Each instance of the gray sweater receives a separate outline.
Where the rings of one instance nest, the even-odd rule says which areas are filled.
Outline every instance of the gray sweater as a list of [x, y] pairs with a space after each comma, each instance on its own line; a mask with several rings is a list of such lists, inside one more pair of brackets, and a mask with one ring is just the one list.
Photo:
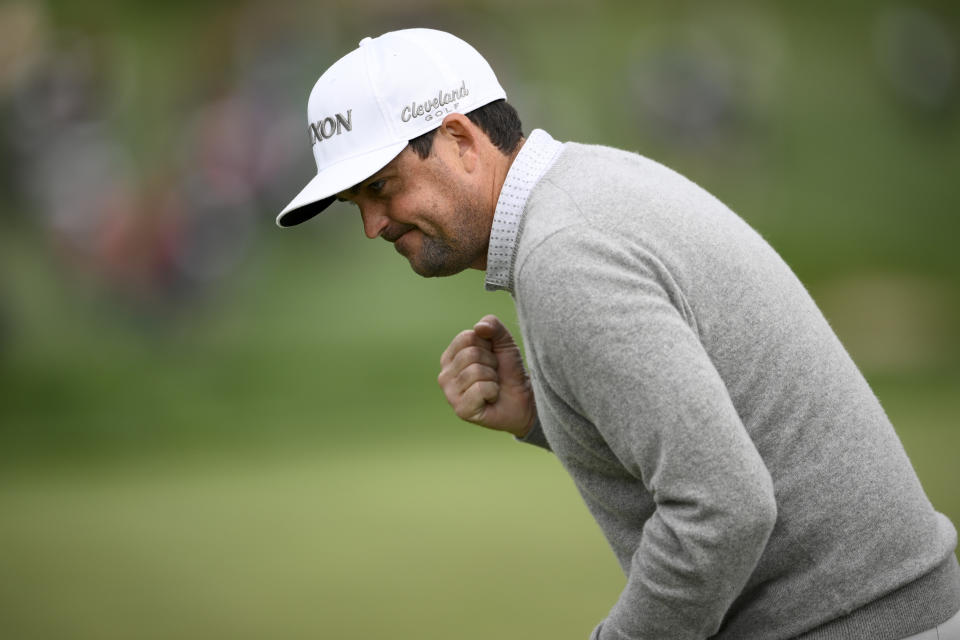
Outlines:
[[894, 640], [936, 625], [960, 609], [960, 573], [954, 553], [957, 533], [947, 518], [932, 508], [895, 432], [874, 394], [801, 283], [778, 255], [754, 230], [715, 198], [677, 173], [641, 156], [609, 148], [569, 143], [526, 199], [511, 256], [510, 276], [540, 420], [527, 441], [551, 449], [569, 472], [628, 576], [622, 595], [592, 636], [601, 640], [844, 638]]

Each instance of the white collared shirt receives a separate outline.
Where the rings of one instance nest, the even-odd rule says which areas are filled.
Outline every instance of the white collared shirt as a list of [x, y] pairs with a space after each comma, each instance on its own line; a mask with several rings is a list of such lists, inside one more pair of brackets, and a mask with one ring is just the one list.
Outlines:
[[534, 129], [526, 140], [509, 170], [499, 196], [491, 229], [487, 258], [485, 288], [490, 291], [501, 290], [513, 291], [513, 274], [517, 243], [525, 207], [532, 190], [550, 167], [554, 164], [563, 149], [564, 144], [554, 139], [544, 130]]

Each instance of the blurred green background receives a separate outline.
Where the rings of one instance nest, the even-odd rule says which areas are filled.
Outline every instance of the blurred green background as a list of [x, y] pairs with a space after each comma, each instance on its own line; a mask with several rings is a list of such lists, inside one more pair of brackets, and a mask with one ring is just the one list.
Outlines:
[[304, 129], [306, 96], [321, 71], [365, 36], [414, 25], [447, 29], [469, 40], [489, 59], [529, 129], [542, 126], [559, 139], [603, 143], [642, 152], [683, 172], [725, 201], [775, 245], [809, 288], [881, 398], [936, 508], [960, 523], [960, 336], [960, 219], [960, 12], [956, 3], [564, 2], [338, 0], [334, 2], [49, 2], [0, 3], [0, 638], [584, 638], [617, 598], [624, 579], [570, 482], [552, 456], [455, 420], [435, 384], [439, 355], [451, 337], [489, 311], [516, 327], [510, 297], [483, 292], [481, 273], [421, 281], [387, 245], [365, 241], [355, 210], [339, 205], [302, 228], [280, 231], [272, 219], [314, 172]]

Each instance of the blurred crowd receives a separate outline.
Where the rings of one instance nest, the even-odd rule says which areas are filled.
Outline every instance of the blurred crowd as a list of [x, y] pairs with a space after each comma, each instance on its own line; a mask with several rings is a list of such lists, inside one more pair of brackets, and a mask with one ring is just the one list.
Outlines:
[[[317, 44], [301, 36], [279, 38], [268, 29], [238, 28], [223, 45], [233, 53], [215, 90], [199, 97], [183, 96], [181, 112], [168, 114], [184, 123], [167, 156], [146, 164], [138, 157], [127, 123], [131, 87], [123, 87], [109, 58], [118, 54], [94, 34], [58, 28], [41, 1], [0, 4], [0, 164], [2, 168], [0, 222], [15, 222], [47, 237], [46, 248], [65, 271], [82, 275], [124, 302], [156, 308], [181, 305], [231, 276], [271, 222], [274, 214], [300, 187], [311, 171], [304, 118], [307, 84], [304, 80], [303, 55]], [[719, 39], [706, 24], [648, 38], [641, 33], [630, 89], [641, 135], [657, 136], [669, 144], [697, 144], [723, 135], [771, 99], [777, 67], [784, 54], [783, 36], [768, 23], [759, 22], [742, 31], [756, 46]], [[878, 7], [871, 29], [873, 37], [872, 65], [891, 96], [908, 112], [924, 119], [955, 110], [958, 102], [958, 34], [934, 12], [907, 6]], [[224, 3], [216, 20], [234, 20], [251, 6]]]
[[0, 6], [0, 40], [3, 50], [3, 73], [0, 77], [0, 108], [4, 116], [0, 135], [6, 192], [0, 214], [42, 231], [48, 238], [46, 245], [63, 269], [88, 278], [121, 301], [155, 310], [185, 302], [232, 274], [251, 247], [260, 221], [302, 178], [304, 172], [293, 167], [305, 157], [298, 96], [300, 87], [292, 86], [289, 70], [297, 68], [295, 48], [244, 38], [236, 56], [244, 62], [227, 71], [232, 80], [212, 95], [168, 116], [180, 120], [178, 139], [170, 141], [168, 157], [139, 162], [121, 123], [129, 99], [119, 87], [108, 57], [117, 53], [90, 34], [57, 32], [40, 2]]

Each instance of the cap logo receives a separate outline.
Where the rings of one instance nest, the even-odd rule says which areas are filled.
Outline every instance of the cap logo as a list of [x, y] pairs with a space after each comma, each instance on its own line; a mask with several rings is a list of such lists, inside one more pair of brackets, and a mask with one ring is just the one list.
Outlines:
[[399, 118], [404, 122], [408, 122], [413, 118], [424, 117], [427, 122], [435, 117], [440, 117], [446, 113], [451, 113], [458, 105], [457, 101], [470, 94], [464, 80], [461, 86], [446, 92], [439, 90], [437, 96], [421, 103], [415, 102], [403, 107]]
[[315, 122], [308, 123], [308, 132], [311, 148], [317, 143], [330, 138], [336, 135], [340, 135], [344, 130], [348, 131], [352, 131], [352, 109], [348, 109], [346, 117], [339, 113], [332, 117], [329, 116]]

